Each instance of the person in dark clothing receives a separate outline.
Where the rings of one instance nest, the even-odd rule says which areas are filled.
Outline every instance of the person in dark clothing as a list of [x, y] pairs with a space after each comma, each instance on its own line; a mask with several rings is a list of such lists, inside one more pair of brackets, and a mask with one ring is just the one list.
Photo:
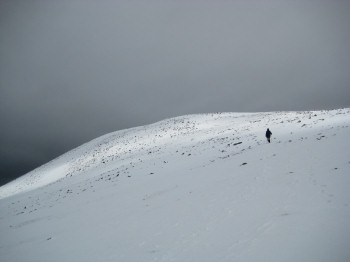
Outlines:
[[269, 127], [266, 132], [266, 137], [268, 142], [270, 143], [270, 138], [272, 134], [272, 133], [269, 129]]

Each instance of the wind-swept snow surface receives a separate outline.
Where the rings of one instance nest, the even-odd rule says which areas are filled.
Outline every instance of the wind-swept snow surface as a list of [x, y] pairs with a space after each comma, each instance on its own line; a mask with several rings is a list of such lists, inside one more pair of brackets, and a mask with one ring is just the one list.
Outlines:
[[[255, 113], [239, 114], [231, 113], [185, 116], [167, 120], [151, 125], [112, 133], [91, 141], [51, 162], [0, 188], [0, 260], [4, 262], [15, 261], [167, 261], [209, 261], [240, 261], [327, 262], [331, 261], [350, 262], [350, 150], [350, 108], [330, 111]], [[270, 145], [264, 137], [267, 127], [273, 132]]]

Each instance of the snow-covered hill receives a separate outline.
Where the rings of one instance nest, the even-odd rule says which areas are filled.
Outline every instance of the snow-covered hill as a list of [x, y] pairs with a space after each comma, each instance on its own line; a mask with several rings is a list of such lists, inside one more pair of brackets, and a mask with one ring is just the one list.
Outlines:
[[[243, 261], [350, 262], [350, 150], [350, 109], [325, 111], [254, 113], [225, 113], [184, 116], [163, 121], [150, 125], [121, 131], [105, 135], [81, 146], [16, 180], [0, 188], [0, 260], [4, 262], [15, 261], [176, 261]], [[267, 126], [273, 132], [270, 145], [264, 137]]]

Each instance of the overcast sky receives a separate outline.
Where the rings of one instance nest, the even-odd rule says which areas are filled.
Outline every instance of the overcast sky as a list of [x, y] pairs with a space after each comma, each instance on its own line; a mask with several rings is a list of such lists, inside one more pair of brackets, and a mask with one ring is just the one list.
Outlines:
[[194, 113], [290, 110], [332, 109], [350, 106], [350, 1], [345, 0], [313, 1], [300, 0], [280, 1], [192, 1], [178, 0], [140, 1], [30, 0], [0, 0], [0, 184], [10, 179], [24, 174], [73, 148], [101, 135], [118, 130], [151, 123], [171, 117]]

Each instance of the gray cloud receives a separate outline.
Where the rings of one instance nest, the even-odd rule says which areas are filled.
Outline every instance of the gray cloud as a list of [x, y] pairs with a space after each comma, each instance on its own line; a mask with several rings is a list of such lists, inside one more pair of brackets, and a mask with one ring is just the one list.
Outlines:
[[350, 106], [350, 80], [350, 3], [346, 1], [204, 1], [15, 1], [0, 1], [0, 75], [1, 173], [3, 178], [22, 174], [25, 166], [27, 171], [88, 140], [112, 131], [150, 123], [169, 117], [192, 113], [227, 111], [257, 111], [325, 109]]

